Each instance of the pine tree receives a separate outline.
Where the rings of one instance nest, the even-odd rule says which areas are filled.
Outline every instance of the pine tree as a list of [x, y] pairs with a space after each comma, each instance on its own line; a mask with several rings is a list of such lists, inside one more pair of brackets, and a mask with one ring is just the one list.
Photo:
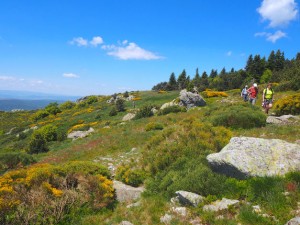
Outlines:
[[213, 78], [217, 77], [218, 73], [217, 74], [217, 70], [212, 69], [209, 77], [213, 79]]
[[275, 58], [275, 54], [274, 50], [272, 50], [268, 58], [267, 63], [267, 68], [271, 70], [272, 71], [274, 70], [276, 61]]
[[201, 79], [198, 71], [198, 67], [196, 70], [195, 78], [194, 76], [193, 82], [196, 87], [199, 88], [201, 83]]
[[177, 83], [176, 78], [174, 73], [175, 72], [171, 73], [168, 84], [171, 91], [172, 90], [176, 90], [177, 88]]
[[179, 90], [185, 89], [187, 86], [187, 81], [186, 72], [184, 69], [181, 74], [179, 76], [177, 81]]

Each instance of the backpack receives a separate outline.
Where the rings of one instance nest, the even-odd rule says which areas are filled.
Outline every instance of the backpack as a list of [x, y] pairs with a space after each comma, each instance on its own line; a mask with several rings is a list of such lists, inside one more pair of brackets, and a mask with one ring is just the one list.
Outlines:
[[[272, 92], [271, 97], [272, 100], [273, 98], [273, 94], [274, 92], [272, 88], [270, 89], [268, 89]], [[267, 88], [265, 88], [264, 93], [264, 98], [266, 96], [267, 92]]]

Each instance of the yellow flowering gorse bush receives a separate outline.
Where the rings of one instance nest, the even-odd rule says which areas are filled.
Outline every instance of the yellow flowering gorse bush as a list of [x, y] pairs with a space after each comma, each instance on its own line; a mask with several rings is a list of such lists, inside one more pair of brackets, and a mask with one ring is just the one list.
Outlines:
[[62, 214], [57, 214], [58, 211], [63, 209], [63, 214], [67, 214], [71, 208], [77, 209], [84, 205], [89, 205], [92, 209], [97, 209], [108, 206], [114, 201], [114, 189], [111, 181], [108, 177], [108, 170], [102, 166], [89, 162], [72, 162], [59, 166], [55, 166], [47, 164], [36, 164], [27, 169], [21, 169], [9, 172], [0, 177], [0, 224], [45, 224], [49, 221], [56, 221], [56, 224], [62, 218]]
[[205, 91], [203, 91], [202, 94], [203, 96], [208, 98], [213, 97], [228, 97], [228, 94], [224, 92], [215, 91], [207, 90]]

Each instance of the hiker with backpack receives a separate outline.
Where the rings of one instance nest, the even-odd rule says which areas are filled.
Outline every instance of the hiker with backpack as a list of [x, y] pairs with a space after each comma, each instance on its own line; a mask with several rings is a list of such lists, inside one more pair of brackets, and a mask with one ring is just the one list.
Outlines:
[[256, 99], [258, 92], [258, 88], [256, 83], [254, 83], [253, 86], [248, 89], [247, 92], [249, 95], [249, 100], [252, 105], [255, 105]]
[[265, 110], [265, 113], [268, 114], [270, 108], [272, 108], [272, 105], [274, 92], [272, 88], [272, 84], [270, 83], [268, 83], [267, 87], [263, 91], [263, 106]]
[[248, 100], [248, 92], [247, 91], [248, 87], [246, 84], [245, 87], [242, 89], [241, 96], [246, 103]]

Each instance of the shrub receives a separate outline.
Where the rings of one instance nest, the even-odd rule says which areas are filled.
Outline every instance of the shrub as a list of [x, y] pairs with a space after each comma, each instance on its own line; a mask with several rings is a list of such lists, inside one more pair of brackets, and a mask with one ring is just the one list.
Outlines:
[[77, 104], [71, 101], [67, 101], [59, 105], [59, 107], [61, 110], [65, 110], [74, 108], [76, 105]]
[[134, 119], [138, 119], [143, 118], [150, 117], [154, 115], [152, 110], [153, 106], [151, 105], [146, 105], [142, 107], [141, 107], [134, 118]]
[[147, 144], [142, 154], [142, 165], [145, 171], [149, 172], [153, 177], [146, 182], [147, 189], [154, 193], [158, 192], [166, 194], [170, 196], [174, 195], [174, 192], [178, 190], [184, 190], [206, 195], [217, 195], [225, 189], [225, 176], [213, 173], [208, 166], [205, 158], [207, 154], [219, 151], [228, 143], [231, 136], [231, 132], [225, 128], [219, 127], [214, 127], [210, 124], [206, 123], [202, 123], [198, 120], [194, 118], [187, 118], [179, 123], [173, 128], [166, 129], [158, 135], [154, 136]]
[[56, 141], [57, 139], [57, 127], [50, 124], [49, 125], [45, 125], [45, 126], [39, 129], [39, 132], [43, 135], [45, 140], [48, 142], [52, 141]]
[[39, 130], [35, 130], [30, 139], [29, 144], [27, 151], [30, 154], [35, 154], [49, 151], [47, 144], [47, 141], [46, 141], [44, 136]]
[[173, 105], [175, 106], [171, 106], [163, 109], [158, 112], [158, 115], [165, 115], [171, 113], [186, 112], [186, 108], [184, 107], [182, 107], [177, 105]]
[[123, 95], [124, 98], [128, 98], [129, 96], [129, 94], [127, 90]]
[[146, 131], [155, 130], [162, 130], [163, 128], [163, 124], [154, 122], [151, 122], [147, 124], [145, 128]]
[[164, 94], [168, 93], [168, 92], [164, 90], [160, 90], [159, 89], [158, 94]]
[[45, 107], [45, 111], [46, 111], [50, 114], [55, 115], [61, 112], [61, 111], [59, 107], [57, 102], [53, 102], [55, 103], [50, 103]]
[[124, 166], [124, 165], [117, 167], [116, 175], [115, 178], [120, 181], [124, 182], [124, 183], [132, 186], [137, 187], [141, 185], [145, 179], [145, 174], [142, 170], [133, 168], [129, 165]]
[[0, 154], [0, 170], [1, 170], [5, 171], [9, 169], [13, 169], [31, 164], [32, 163], [36, 162], [35, 158], [30, 155], [25, 153], [10, 152], [8, 153], [4, 153]]
[[94, 96], [88, 96], [86, 100], [85, 101], [89, 106], [90, 104], [98, 102], [98, 97], [93, 95]]
[[119, 112], [121, 112], [125, 111], [125, 100], [121, 99], [117, 99], [116, 102], [116, 110]]
[[38, 110], [33, 116], [33, 120], [36, 121], [37, 121], [46, 117], [50, 115], [49, 112], [48, 112], [44, 110]]
[[114, 106], [109, 113], [109, 116], [116, 116], [117, 114], [118, 113], [116, 108]]
[[[26, 169], [22, 169], [6, 173], [4, 176], [0, 177], [0, 224], [14, 224], [18, 225], [25, 224], [70, 224], [65, 219], [70, 213], [74, 214], [79, 211], [84, 207], [91, 210], [97, 210], [111, 205], [114, 201], [114, 190], [112, 185], [112, 181], [102, 174], [102, 169], [95, 171], [96, 165], [92, 166], [94, 173], [89, 173], [90, 163], [88, 163], [86, 167], [84, 162], [73, 162], [64, 165], [56, 166], [45, 164], [40, 164]], [[80, 166], [75, 166], [76, 163], [80, 164]], [[79, 167], [83, 170], [78, 170]], [[83, 169], [89, 169], [86, 171]]]
[[212, 97], [228, 97], [228, 94], [224, 92], [214, 91], [213, 91], [206, 89], [208, 90], [203, 91], [202, 93], [203, 97], [209, 98]]
[[70, 133], [74, 131], [85, 131], [89, 130], [90, 126], [89, 124], [79, 124], [72, 126], [68, 131], [68, 133]]
[[276, 115], [280, 115], [291, 114], [296, 115], [300, 114], [300, 93], [296, 93], [296, 94], [291, 95], [278, 100], [278, 101], [275, 102], [274, 107]]
[[221, 126], [230, 127], [236, 129], [240, 128], [247, 129], [253, 128], [256, 127], [262, 127], [266, 125], [266, 116], [258, 107], [254, 107], [247, 104], [248, 105], [231, 105], [229, 108], [228, 106], [217, 109], [215, 107], [214, 111], [211, 111], [211, 115], [210, 120], [214, 126]]

